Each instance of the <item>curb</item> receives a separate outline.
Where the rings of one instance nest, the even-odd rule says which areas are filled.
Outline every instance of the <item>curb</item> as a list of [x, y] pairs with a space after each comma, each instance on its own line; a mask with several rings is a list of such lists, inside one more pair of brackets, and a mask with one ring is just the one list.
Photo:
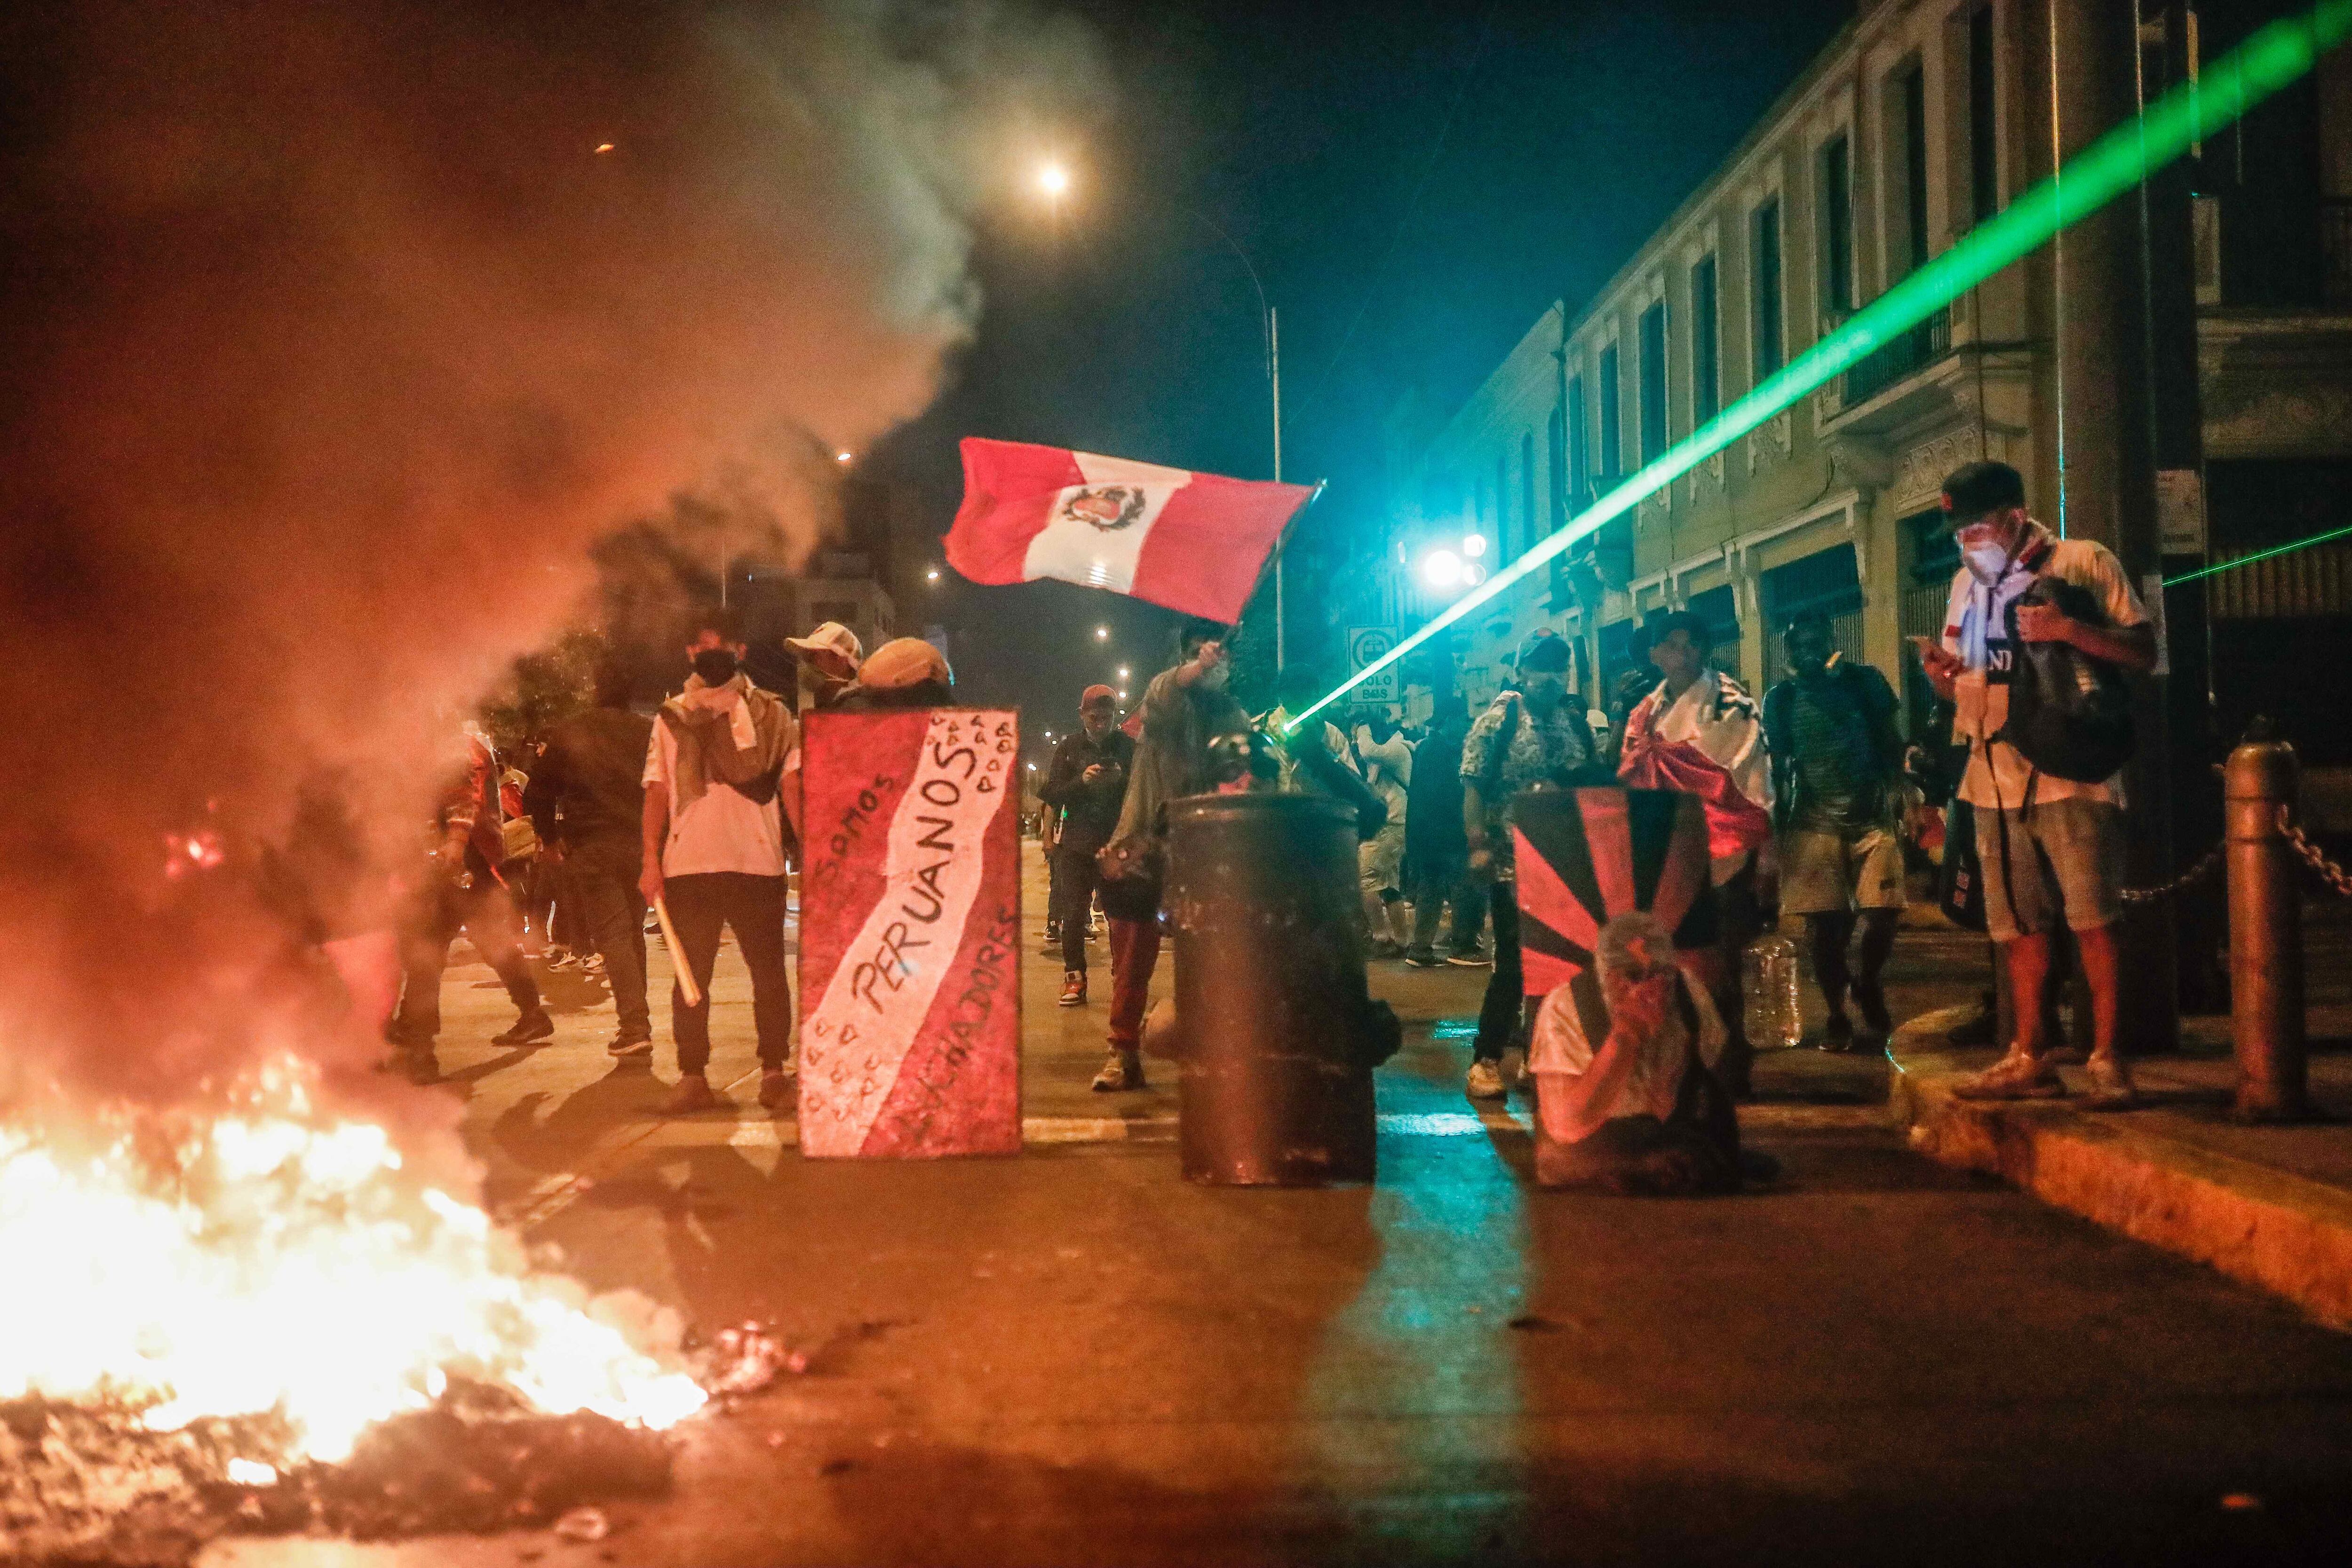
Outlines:
[[1990, 1053], [1907, 1048], [1899, 1033], [1888, 1110], [1916, 1149], [1947, 1166], [1998, 1176], [2042, 1201], [2286, 1299], [2331, 1327], [2352, 1327], [2352, 1193], [2169, 1135], [2145, 1112], [2091, 1113], [2057, 1102], [1969, 1102], [1953, 1098], [1953, 1083], [1990, 1059]]

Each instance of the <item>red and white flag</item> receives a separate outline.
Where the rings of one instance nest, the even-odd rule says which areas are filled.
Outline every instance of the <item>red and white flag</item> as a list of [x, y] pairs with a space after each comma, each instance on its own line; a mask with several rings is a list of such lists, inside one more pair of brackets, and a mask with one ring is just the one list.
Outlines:
[[1313, 487], [1250, 481], [1036, 445], [968, 438], [961, 442], [966, 492], [945, 543], [948, 562], [975, 584], [1003, 584], [1050, 578], [1135, 596], [1169, 608], [1233, 625], [1238, 622], [1266, 560], [1288, 522], [1315, 493]]

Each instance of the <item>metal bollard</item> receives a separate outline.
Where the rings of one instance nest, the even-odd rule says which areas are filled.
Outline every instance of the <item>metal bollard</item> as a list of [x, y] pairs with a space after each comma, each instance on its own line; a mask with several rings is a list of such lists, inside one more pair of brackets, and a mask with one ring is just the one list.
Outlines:
[[2236, 1117], [2247, 1121], [2289, 1121], [2309, 1118], [2305, 1026], [2305, 984], [2297, 861], [2281, 830], [2280, 809], [2293, 805], [2297, 792], [2297, 760], [2292, 745], [2279, 740], [2242, 743], [2231, 752], [2224, 768], [2230, 955], [2234, 1051], [2237, 1067]]
[[1181, 1037], [1179, 1152], [1185, 1179], [1213, 1184], [1309, 1185], [1374, 1179], [1376, 1138], [1371, 1077], [1360, 1032], [1368, 1004], [1354, 809], [1333, 800], [1296, 795], [1241, 794], [1190, 797], [1171, 803], [1168, 904], [1174, 937], [1176, 1012]]

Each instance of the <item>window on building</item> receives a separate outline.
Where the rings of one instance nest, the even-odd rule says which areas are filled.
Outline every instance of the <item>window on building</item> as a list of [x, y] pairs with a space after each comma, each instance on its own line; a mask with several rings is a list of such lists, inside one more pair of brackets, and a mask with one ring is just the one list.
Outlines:
[[1661, 300], [1643, 311], [1639, 320], [1639, 419], [1640, 461], [1645, 465], [1663, 454], [1667, 441], [1667, 408], [1664, 302]]
[[1570, 515], [1582, 509], [1591, 497], [1591, 472], [1587, 399], [1584, 379], [1580, 374], [1570, 378], [1567, 388], [1567, 459], [1569, 488], [1567, 507]]
[[1752, 214], [1750, 240], [1751, 324], [1751, 361], [1755, 381], [1759, 382], [1782, 368], [1785, 354], [1782, 313], [1781, 222], [1780, 200], [1776, 197], [1762, 202]]
[[1717, 258], [1710, 254], [1699, 259], [1691, 269], [1691, 359], [1693, 381], [1693, 413], [1695, 425], [1706, 423], [1720, 410], [1720, 397], [1717, 276]]
[[1507, 560], [1511, 555], [1511, 525], [1507, 451], [1498, 451], [1496, 457], [1493, 480], [1495, 502], [1491, 535], [1497, 548], [1500, 559]]
[[1612, 342], [1601, 351], [1599, 363], [1601, 479], [1612, 485], [1620, 475], [1622, 459], [1621, 386], [1618, 347]]
[[1927, 208], [1927, 162], [1925, 79], [1922, 67], [1916, 58], [1898, 72], [1891, 85], [1890, 128], [1897, 141], [1902, 181], [1895, 195], [1898, 208], [1889, 249], [1899, 277], [1925, 264], [1930, 255]]
[[1973, 221], [1981, 223], [1999, 211], [1993, 10], [1990, 4], [1977, 7], [1968, 18], [1968, 90], [1970, 211]]
[[1566, 428], [1562, 407], [1554, 406], [1548, 418], [1548, 474], [1549, 479], [1544, 531], [1547, 536], [1559, 531], [1565, 523], [1570, 505], [1566, 484]]
[[1853, 278], [1851, 144], [1843, 132], [1824, 144], [1817, 158], [1819, 205], [1820, 304], [1824, 316], [1840, 316], [1850, 312], [1853, 305]]
[[1538, 522], [1536, 487], [1537, 474], [1534, 436], [1531, 432], [1523, 432], [1519, 452], [1520, 530], [1522, 548], [1531, 548], [1541, 533]]

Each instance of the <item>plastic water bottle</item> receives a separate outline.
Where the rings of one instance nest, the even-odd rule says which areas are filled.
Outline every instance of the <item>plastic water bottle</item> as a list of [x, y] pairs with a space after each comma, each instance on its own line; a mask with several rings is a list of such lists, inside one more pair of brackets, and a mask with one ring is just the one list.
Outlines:
[[1759, 1049], [1796, 1047], [1802, 1039], [1797, 949], [1792, 942], [1774, 932], [1769, 932], [1745, 949], [1743, 955], [1743, 1007], [1745, 1029], [1751, 1046]]

